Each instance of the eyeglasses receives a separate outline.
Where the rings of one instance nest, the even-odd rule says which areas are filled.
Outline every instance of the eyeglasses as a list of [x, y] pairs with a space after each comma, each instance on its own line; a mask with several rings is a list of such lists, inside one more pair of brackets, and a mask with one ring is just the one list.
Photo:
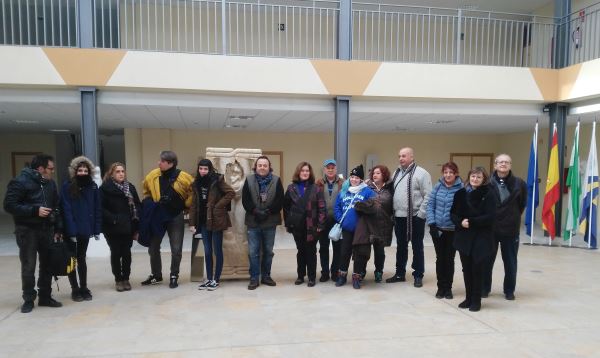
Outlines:
[[511, 161], [507, 161], [506, 160], [502, 161], [496, 161], [496, 164], [511, 164]]

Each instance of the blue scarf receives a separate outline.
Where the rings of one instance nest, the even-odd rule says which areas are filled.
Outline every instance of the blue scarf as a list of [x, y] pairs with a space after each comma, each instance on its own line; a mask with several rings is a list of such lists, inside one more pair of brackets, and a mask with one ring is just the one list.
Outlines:
[[257, 174], [254, 175], [256, 175], [256, 179], [258, 183], [259, 187], [259, 192], [261, 193], [265, 193], [267, 192], [267, 188], [270, 183], [272, 179], [272, 173], [267, 174], [269, 175], [264, 176], [264, 177]]

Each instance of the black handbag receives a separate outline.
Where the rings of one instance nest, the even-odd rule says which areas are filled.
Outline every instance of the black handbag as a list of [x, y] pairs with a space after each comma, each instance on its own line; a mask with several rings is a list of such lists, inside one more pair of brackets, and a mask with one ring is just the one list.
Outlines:
[[62, 239], [57, 241], [53, 241], [50, 245], [48, 253], [49, 261], [49, 266], [50, 274], [55, 277], [62, 276], [66, 276], [75, 270], [77, 263], [76, 257], [68, 247], [66, 243]]

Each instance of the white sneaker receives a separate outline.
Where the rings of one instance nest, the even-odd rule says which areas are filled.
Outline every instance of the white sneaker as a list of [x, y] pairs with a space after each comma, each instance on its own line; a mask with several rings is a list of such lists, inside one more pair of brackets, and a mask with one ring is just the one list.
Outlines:
[[219, 286], [219, 283], [213, 280], [209, 282], [207, 286], [206, 286], [208, 291], [212, 291], [216, 290]]
[[201, 290], [206, 290], [211, 281], [212, 280], [207, 280], [205, 281], [199, 285], [198, 289]]

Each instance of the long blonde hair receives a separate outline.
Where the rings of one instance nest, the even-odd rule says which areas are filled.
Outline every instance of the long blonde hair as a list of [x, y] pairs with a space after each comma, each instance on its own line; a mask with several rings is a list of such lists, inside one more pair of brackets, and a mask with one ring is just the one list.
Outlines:
[[[122, 166], [125, 172], [126, 173], [126, 168], [124, 164], [120, 162], [115, 162], [111, 164], [109, 168], [106, 172], [104, 176], [103, 181], [105, 182], [111, 179], [115, 171], [118, 166]], [[126, 174], [125, 175], [125, 180], [127, 180]]]

